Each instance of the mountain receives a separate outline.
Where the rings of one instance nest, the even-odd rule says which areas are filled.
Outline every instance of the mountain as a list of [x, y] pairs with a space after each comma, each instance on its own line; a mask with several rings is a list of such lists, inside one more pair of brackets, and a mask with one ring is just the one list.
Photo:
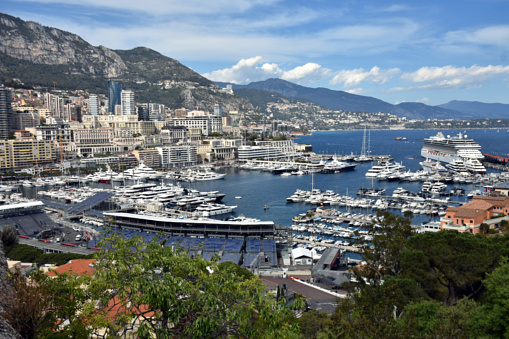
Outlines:
[[106, 94], [108, 80], [121, 81], [123, 88], [135, 90], [137, 102], [158, 102], [173, 108], [185, 107], [189, 108], [200, 107], [211, 111], [217, 102], [226, 110], [252, 109], [252, 105], [242, 98], [221, 93], [216, 85], [176, 60], [165, 56], [148, 48], [140, 47], [130, 50], [112, 50], [102, 46], [93, 46], [77, 35], [33, 22], [26, 22], [19, 18], [0, 13], [0, 71], [4, 80], [15, 78], [28, 85], [69, 90], [87, 90], [92, 93]]
[[437, 106], [447, 109], [451, 109], [470, 114], [474, 114], [479, 118], [486, 118], [509, 119], [509, 104], [491, 103], [484, 103], [476, 101], [460, 101], [454, 100], [444, 104]]
[[[392, 113], [398, 116], [421, 120], [430, 119], [470, 119], [475, 118], [475, 114], [453, 110], [436, 106], [431, 106], [420, 103], [403, 103], [394, 105], [372, 97], [357, 95], [341, 91], [333, 90], [325, 88], [310, 88], [299, 85], [280, 79], [269, 79], [264, 81], [254, 82], [247, 85], [240, 85], [232, 84], [236, 94], [243, 96], [242, 92], [236, 91], [239, 89], [251, 88], [279, 94], [291, 98], [300, 98], [308, 100], [333, 110], [356, 111], [371, 112], [375, 113], [380, 112]], [[215, 83], [223, 87], [227, 84], [225, 83]]]

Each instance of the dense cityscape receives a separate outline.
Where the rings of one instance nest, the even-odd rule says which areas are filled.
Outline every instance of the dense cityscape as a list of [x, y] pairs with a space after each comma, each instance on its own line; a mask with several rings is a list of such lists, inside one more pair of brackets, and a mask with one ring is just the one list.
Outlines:
[[[508, 336], [509, 236], [509, 151], [505, 142], [509, 133], [509, 105], [454, 100], [442, 105], [428, 105], [429, 98], [391, 104], [364, 94], [402, 74], [398, 82], [413, 81], [422, 85], [388, 88], [377, 93], [388, 97], [400, 92], [428, 92], [433, 74], [463, 74], [463, 81], [437, 76], [439, 89], [480, 88], [491, 72], [506, 74], [509, 70], [500, 66], [432, 69], [422, 68], [412, 74], [393, 67], [334, 71], [311, 62], [284, 72], [283, 63], [256, 65], [262, 57], [243, 59], [233, 67], [199, 73], [145, 46], [124, 50], [92, 45], [75, 34], [0, 13], [0, 290], [0, 338], [496, 338]], [[345, 91], [300, 86], [307, 78], [330, 77], [329, 86], [343, 84]], [[398, 5], [382, 12], [409, 10]], [[368, 91], [358, 86], [369, 81]], [[268, 72], [258, 80], [258, 72]]]

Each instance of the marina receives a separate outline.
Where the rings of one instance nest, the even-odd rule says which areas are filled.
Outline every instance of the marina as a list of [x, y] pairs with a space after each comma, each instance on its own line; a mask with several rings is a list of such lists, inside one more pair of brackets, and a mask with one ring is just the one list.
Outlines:
[[[68, 206], [81, 203], [98, 192], [112, 193], [108, 204], [100, 209], [110, 216], [120, 216], [125, 211], [136, 212], [145, 223], [152, 218], [186, 219], [199, 221], [214, 218], [213, 223], [238, 217], [251, 222], [271, 222], [279, 242], [311, 249], [318, 253], [329, 247], [344, 248], [353, 259], [360, 248], [353, 246], [355, 240], [354, 231], [362, 232], [362, 225], [373, 221], [378, 211], [389, 211], [397, 213], [413, 212], [412, 224], [417, 225], [438, 220], [448, 206], [457, 206], [468, 201], [474, 195], [481, 194], [498, 182], [509, 179], [506, 173], [489, 170], [486, 175], [461, 175], [447, 171], [433, 163], [427, 168], [421, 164], [426, 161], [418, 156], [422, 146], [422, 138], [420, 143], [408, 133], [408, 141], [396, 140], [389, 135], [398, 131], [377, 131], [371, 133], [371, 140], [379, 140], [379, 134], [390, 134], [371, 148], [370, 153], [387, 154], [387, 150], [395, 151], [390, 155], [378, 156], [379, 161], [360, 162], [354, 163], [351, 158], [358, 143], [350, 148], [332, 144], [335, 135], [342, 135], [341, 140], [349, 141], [344, 135], [355, 135], [358, 142], [362, 137], [361, 131], [353, 132], [323, 132], [297, 140], [312, 143], [317, 154], [317, 160], [304, 165], [297, 162], [273, 161], [251, 161], [248, 166], [238, 163], [213, 169], [209, 167], [175, 171], [155, 171], [141, 164], [147, 174], [115, 180], [119, 176], [109, 169], [100, 171], [89, 177], [40, 178], [36, 181], [20, 182], [15, 188], [28, 198], [38, 198]], [[81, 223], [97, 227], [104, 226], [106, 218], [87, 216], [80, 219]], [[350, 170], [324, 171], [326, 164], [341, 162], [354, 164]], [[216, 180], [186, 180], [186, 176], [196, 177], [198, 172]], [[131, 219], [129, 227], [147, 232], [147, 227], [136, 227]], [[326, 135], [328, 141], [325, 145], [318, 142]], [[426, 135], [431, 131], [413, 131], [417, 134]], [[291, 234], [289, 239], [280, 238], [279, 234]], [[208, 236], [199, 231], [192, 236]], [[307, 213], [314, 215], [306, 218]], [[493, 153], [501, 151], [489, 150]], [[100, 177], [104, 180], [92, 179]]]

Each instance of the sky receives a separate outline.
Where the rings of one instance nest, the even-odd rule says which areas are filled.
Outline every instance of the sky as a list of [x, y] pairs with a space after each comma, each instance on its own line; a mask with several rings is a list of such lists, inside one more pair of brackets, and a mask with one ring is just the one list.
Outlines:
[[112, 49], [129, 49], [142, 46], [153, 49], [180, 62], [213, 81], [229, 82], [242, 84], [274, 78], [279, 78], [308, 87], [323, 87], [377, 98], [393, 104], [404, 102], [420, 102], [431, 105], [443, 104], [453, 100], [462, 100], [509, 104], [509, 0], [451, 0], [405, 1], [305, 0], [25, 0], [2, 0], [0, 12], [74, 33], [95, 46], [102, 45]]

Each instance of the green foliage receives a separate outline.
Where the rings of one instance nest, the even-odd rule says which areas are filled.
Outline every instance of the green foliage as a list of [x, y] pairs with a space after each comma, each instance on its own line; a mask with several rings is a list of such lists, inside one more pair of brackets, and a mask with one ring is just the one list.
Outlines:
[[8, 226], [3, 226], [0, 233], [0, 239], [3, 243], [5, 247], [13, 246], [18, 243], [18, 233], [16, 229], [11, 225], [6, 225]]
[[124, 334], [131, 323], [140, 323], [137, 334], [141, 339], [155, 336], [160, 338], [179, 337], [194, 337], [198, 338], [222, 336], [263, 337], [290, 336], [298, 330], [289, 310], [277, 304], [275, 300], [264, 296], [264, 290], [261, 280], [255, 277], [246, 278], [238, 275], [239, 268], [230, 264], [224, 265], [206, 261], [198, 257], [190, 258], [184, 253], [167, 246], [162, 246], [156, 241], [146, 244], [139, 237], [128, 241], [118, 236], [113, 236], [107, 240], [109, 250], [99, 253], [95, 275], [88, 288], [92, 295], [92, 300], [98, 300], [103, 305], [107, 305], [114, 299], [127, 310], [112, 319], [101, 312], [89, 315], [106, 330], [108, 336]]
[[507, 320], [509, 316], [509, 261], [504, 257], [500, 266], [486, 277], [485, 283], [487, 291], [487, 298], [480, 311], [476, 313], [476, 324], [479, 332], [479, 336], [483, 336], [501, 338], [509, 338], [509, 324]]
[[[4, 308], [1, 314], [23, 338], [37, 338], [40, 333], [54, 325], [56, 319], [51, 311], [53, 303], [47, 285], [34, 283], [30, 281], [19, 272], [15, 272], [9, 276], [9, 281], [12, 288], [8, 288], [2, 291], [2, 296]], [[36, 272], [37, 277], [42, 278], [43, 276], [40, 272]]]
[[300, 329], [300, 338], [325, 338], [329, 337], [332, 338], [334, 337], [331, 332], [331, 328], [333, 327], [333, 321], [329, 315], [323, 312], [318, 311], [314, 310], [307, 311], [309, 312], [304, 312], [300, 318], [298, 318], [298, 322]]
[[480, 228], [481, 232], [484, 233], [488, 233], [489, 229], [490, 229], [489, 225], [486, 223], [481, 223]]
[[482, 280], [487, 272], [491, 272], [497, 265], [500, 255], [499, 248], [491, 239], [481, 235], [474, 236], [468, 233], [461, 233], [453, 231], [443, 231], [439, 232], [419, 234], [408, 240], [408, 248], [401, 253], [402, 262], [404, 267], [404, 276], [415, 280], [420, 283], [431, 298], [442, 301], [447, 304], [454, 305], [459, 297], [473, 298], [483, 289]]
[[6, 256], [13, 260], [38, 264], [38, 265], [51, 264], [58, 265], [56, 266], [62, 265], [73, 259], [84, 259], [91, 258], [92, 255], [82, 255], [70, 253], [52, 253], [44, 254], [42, 250], [27, 245], [19, 244], [10, 246], [6, 246]]
[[378, 213], [376, 223], [364, 226], [372, 238], [371, 244], [364, 243], [362, 249], [362, 257], [366, 264], [361, 267], [357, 267], [352, 270], [356, 281], [355, 287], [362, 288], [362, 285], [370, 284], [374, 286], [380, 285], [385, 277], [393, 276], [397, 277], [401, 272], [400, 252], [406, 248], [408, 239], [415, 233], [410, 223], [410, 220], [405, 218], [388, 212]]
[[448, 306], [436, 301], [423, 300], [409, 305], [405, 309], [405, 313], [402, 321], [415, 324], [416, 336], [434, 338], [466, 338], [471, 337], [474, 332], [474, 325], [473, 320], [476, 314], [480, 311], [478, 306], [474, 300], [462, 299], [454, 306]]

